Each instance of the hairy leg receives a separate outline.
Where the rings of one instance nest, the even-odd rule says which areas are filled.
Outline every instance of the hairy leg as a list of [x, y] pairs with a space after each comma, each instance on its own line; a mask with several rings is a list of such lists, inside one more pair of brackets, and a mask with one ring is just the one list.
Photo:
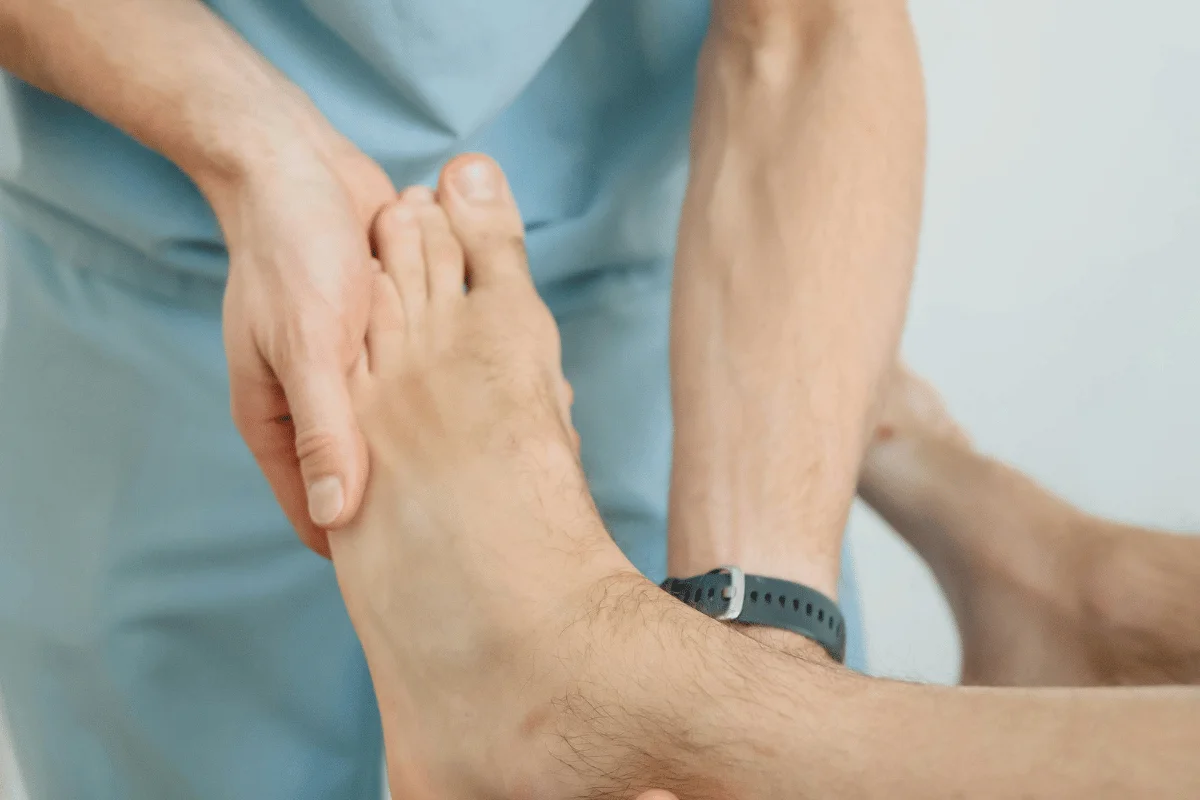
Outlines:
[[[426, 193], [412, 192], [377, 223], [382, 263], [365, 358], [353, 378], [353, 392], [371, 457], [371, 477], [361, 516], [352, 527], [330, 538], [335, 568], [379, 695], [394, 796], [409, 798], [625, 798], [659, 787], [689, 800], [777, 797], [1094, 796], [1194, 796], [1200, 787], [1200, 768], [1193, 756], [1200, 743], [1200, 692], [1133, 690], [1108, 693], [952, 690], [869, 680], [828, 663], [773, 649], [689, 609], [634, 572], [604, 530], [587, 492], [570, 433], [554, 328], [524, 269], [517, 212], [495, 166], [477, 156], [452, 162], [439, 193], [445, 216]], [[482, 171], [493, 187], [469, 203], [455, 180]]]
[[1022, 473], [976, 452], [931, 386], [901, 367], [896, 369], [875, 441], [868, 452], [860, 482], [860, 493], [917, 551], [932, 568], [953, 609], [963, 642], [963, 683], [986, 685], [1084, 685], [1194, 683], [1200, 681], [1200, 626], [1194, 616], [1200, 602], [1200, 539], [1115, 524], [1091, 517], [1043, 489]]
[[[571, 636], [546, 637], [579, 624], [575, 595], [612, 576], [634, 572], [607, 535], [591, 504], [572, 437], [554, 322], [536, 294], [520, 248], [521, 224], [512, 203], [484, 200], [480, 208], [500, 207], [459, 237], [429, 190], [410, 189], [378, 220], [376, 245], [385, 271], [378, 276], [366, 352], [352, 380], [352, 391], [370, 455], [371, 475], [363, 511], [351, 527], [331, 538], [332, 556], [351, 618], [360, 634], [381, 705], [392, 792], [398, 797], [521, 795], [553, 783], [554, 767], [530, 756], [552, 729], [554, 705], [569, 695], [576, 659]], [[557, 541], [548, 536], [553, 523], [561, 524]]]

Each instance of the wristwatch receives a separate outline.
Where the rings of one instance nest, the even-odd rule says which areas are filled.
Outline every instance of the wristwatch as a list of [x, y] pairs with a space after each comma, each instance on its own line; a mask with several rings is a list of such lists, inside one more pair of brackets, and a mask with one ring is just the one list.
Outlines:
[[845, 627], [843, 617], [835, 601], [807, 586], [779, 579], [747, 574], [737, 566], [725, 566], [704, 574], [688, 578], [669, 578], [661, 585], [668, 593], [714, 619], [779, 628], [800, 634], [820, 644], [836, 662], [842, 663], [845, 655]]

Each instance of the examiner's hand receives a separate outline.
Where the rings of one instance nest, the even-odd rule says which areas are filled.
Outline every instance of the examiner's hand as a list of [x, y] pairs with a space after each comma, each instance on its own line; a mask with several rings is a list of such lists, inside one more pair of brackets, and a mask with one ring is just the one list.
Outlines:
[[366, 481], [367, 455], [350, 404], [346, 382], [349, 369], [363, 350], [374, 270], [369, 235], [375, 213], [395, 197], [395, 189], [381, 168], [343, 139], [332, 134], [316, 144], [297, 136], [217, 187], [204, 187], [223, 229], [231, 257], [224, 307], [224, 334], [230, 378], [233, 417], [284, 510], [304, 543], [328, 557], [326, 530], [345, 525], [356, 513]]

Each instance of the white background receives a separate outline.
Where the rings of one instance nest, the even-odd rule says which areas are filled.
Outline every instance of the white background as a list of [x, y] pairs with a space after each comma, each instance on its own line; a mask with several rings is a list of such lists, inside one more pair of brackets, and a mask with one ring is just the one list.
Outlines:
[[[1200, 417], [1200, 8], [1187, 0], [918, 0], [912, 3], [926, 64], [930, 110], [930, 165], [925, 233], [904, 352], [912, 365], [935, 382], [982, 447], [1016, 465], [1090, 511], [1142, 524], [1200, 531]], [[958, 663], [957, 643], [948, 614], [924, 567], [866, 511], [857, 508], [850, 524], [862, 577], [872, 671], [933, 681], [954, 681]], [[0, 138], [0, 159], [14, 156], [13, 144]]]
[[[916, 0], [912, 5], [926, 66], [930, 112], [930, 162], [924, 235], [904, 353], [913, 366], [934, 381], [981, 447], [1022, 469], [1088, 511], [1141, 524], [1200, 531], [1200, 163], [1200, 4], [1184, 0]], [[852, 519], [851, 533], [861, 570], [872, 671], [941, 682], [957, 678], [958, 651], [950, 618], [923, 567], [869, 512], [859, 508]]]

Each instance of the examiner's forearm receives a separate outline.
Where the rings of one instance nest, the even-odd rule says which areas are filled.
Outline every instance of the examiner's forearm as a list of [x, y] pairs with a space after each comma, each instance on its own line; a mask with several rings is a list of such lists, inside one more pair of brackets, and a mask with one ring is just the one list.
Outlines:
[[671, 490], [671, 570], [689, 574], [734, 561], [748, 570], [798, 580], [833, 593], [841, 540], [881, 376], [894, 358], [915, 254], [922, 194], [925, 118], [922, 84], [915, 42], [903, 2], [844, 0], [725, 0], [715, 3], [712, 29], [702, 55], [689, 189], [680, 230], [672, 339], [672, 372], [675, 409], [675, 465]]
[[0, 66], [26, 81], [89, 110], [169, 158], [201, 185], [233, 176], [251, 159], [271, 159], [283, 132], [294, 139], [322, 126], [321, 117], [302, 94], [199, 0], [0, 0]]

